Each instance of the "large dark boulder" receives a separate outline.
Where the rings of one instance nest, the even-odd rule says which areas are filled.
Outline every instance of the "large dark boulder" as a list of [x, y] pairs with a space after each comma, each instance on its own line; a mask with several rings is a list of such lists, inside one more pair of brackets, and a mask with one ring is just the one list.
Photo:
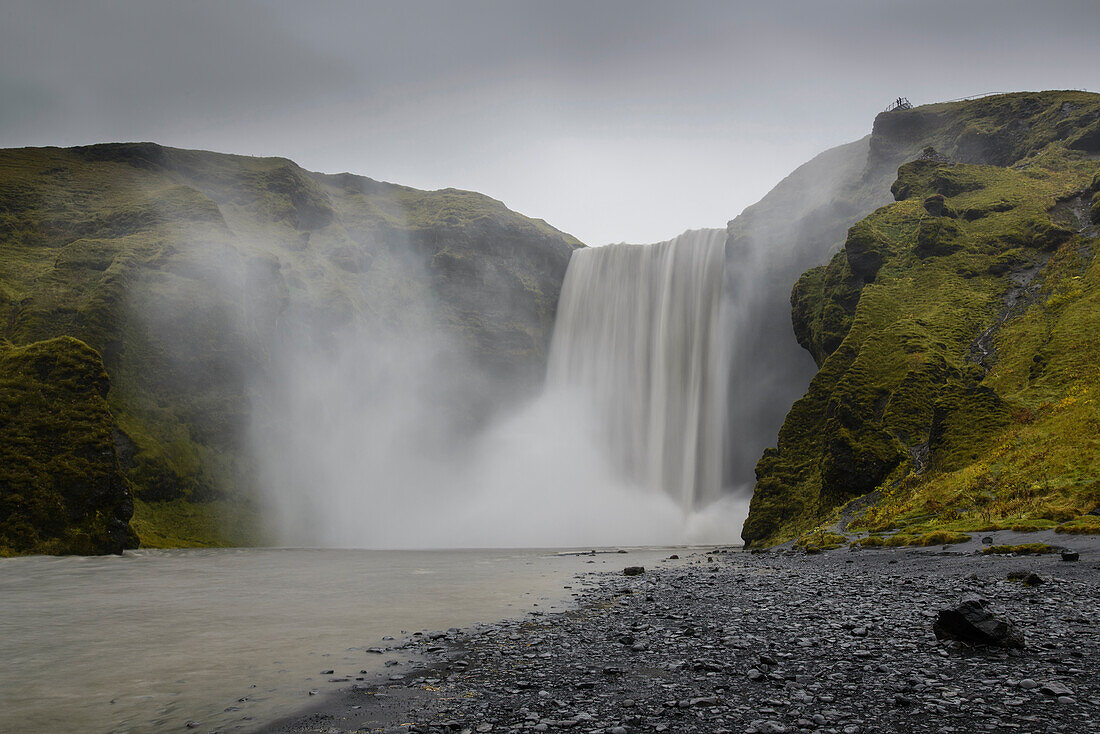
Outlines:
[[967, 596], [956, 607], [940, 610], [937, 618], [933, 625], [933, 630], [937, 638], [943, 640], [956, 640], [974, 644], [992, 645], [1009, 648], [1022, 648], [1025, 644], [1024, 634], [1011, 620], [995, 611], [987, 600], [977, 596]]

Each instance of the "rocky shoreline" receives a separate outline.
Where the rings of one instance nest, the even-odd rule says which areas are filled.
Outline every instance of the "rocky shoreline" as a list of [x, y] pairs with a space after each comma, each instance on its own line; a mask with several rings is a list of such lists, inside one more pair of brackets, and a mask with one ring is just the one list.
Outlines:
[[[299, 715], [263, 729], [274, 734], [366, 732], [582, 732], [586, 734], [808, 732], [859, 734], [875, 732], [1095, 732], [1100, 718], [1100, 609], [1100, 538], [1078, 536], [1065, 540], [1079, 552], [1079, 561], [1063, 561], [1059, 555], [1017, 557], [948, 549], [835, 551], [812, 556], [788, 550], [754, 553], [720, 549], [674, 558], [633, 577], [618, 571], [588, 574], [574, 610], [463, 630], [414, 634], [402, 640], [380, 642], [379, 652], [398, 653], [407, 660], [374, 677], [333, 670], [356, 682]], [[939, 612], [974, 594], [988, 601], [997, 614], [1012, 621], [1025, 640], [1023, 649], [939, 640], [932, 631]]]

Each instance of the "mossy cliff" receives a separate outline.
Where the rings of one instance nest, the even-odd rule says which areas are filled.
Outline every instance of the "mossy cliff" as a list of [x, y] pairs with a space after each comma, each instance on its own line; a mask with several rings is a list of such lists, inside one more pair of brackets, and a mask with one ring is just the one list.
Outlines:
[[1100, 394], [1100, 267], [1094, 259], [1097, 240], [1096, 192], [1100, 189], [1100, 96], [1076, 91], [1005, 95], [885, 113], [876, 119], [869, 155], [895, 155], [900, 148], [915, 154], [899, 170], [891, 190], [896, 200], [851, 226], [842, 249], [827, 264], [805, 272], [791, 292], [792, 317], [799, 343], [812, 354], [819, 368], [805, 395], [793, 405], [780, 431], [777, 447], [766, 450], [756, 467], [757, 482], [742, 537], [757, 547], [789, 539], [836, 521], [838, 509], [855, 498], [864, 498], [848, 528], [869, 531], [899, 530], [904, 535], [1001, 527], [1089, 527], [1100, 498]]
[[[308, 333], [318, 349], [356, 324], [393, 335], [429, 324], [454, 336], [485, 370], [514, 384], [537, 381], [545, 357], [558, 293], [570, 253], [580, 243], [539, 220], [525, 218], [484, 195], [451, 189], [426, 192], [355, 176], [313, 174], [284, 159], [235, 156], [139, 144], [0, 150], [0, 336], [15, 350], [37, 344], [82, 345], [80, 353], [106, 367], [96, 420], [108, 426], [120, 481], [109, 486], [133, 493], [134, 526], [143, 544], [167, 546], [246, 544], [262, 540], [254, 509], [255, 473], [245, 449], [256, 375], [263, 375], [281, 332]], [[118, 550], [117, 540], [87, 543], [83, 538], [104, 536], [61, 513], [48, 522], [73, 525], [68, 532], [47, 524], [48, 485], [65, 496], [115, 496], [74, 485], [67, 454], [50, 463], [27, 447], [28, 424], [7, 417], [0, 428], [4, 448], [38, 464], [38, 483], [0, 486], [1, 502], [21, 502], [30, 520], [0, 515], [0, 552], [85, 552]], [[37, 376], [42, 394], [53, 400], [71, 389], [48, 373]], [[104, 500], [102, 516], [129, 520], [128, 504]], [[59, 446], [44, 423], [37, 423], [35, 447]], [[15, 362], [7, 359], [0, 379], [24, 384]], [[69, 428], [59, 416], [56, 435]]]
[[81, 553], [118, 552], [136, 545], [136, 537], [128, 523], [134, 511], [126, 479], [120, 468], [114, 442], [114, 422], [106, 400], [110, 382], [99, 355], [84, 343], [68, 336], [19, 347], [0, 342], [0, 409], [4, 418], [0, 438], [0, 554], [74, 552]]
[[[729, 390], [730, 439], [728, 446], [727, 484], [750, 484], [754, 465], [777, 433], [791, 404], [799, 398], [815, 372], [814, 359], [795, 341], [775, 337], [790, 332], [790, 288], [806, 270], [826, 262], [844, 245], [849, 227], [894, 199], [890, 190], [899, 166], [920, 156], [929, 145], [963, 162], [1003, 165], [1055, 138], [1065, 138], [1068, 146], [1086, 145], [1094, 128], [1087, 109], [1089, 94], [1006, 95], [962, 104], [933, 105], [877, 117], [872, 133], [863, 139], [827, 150], [795, 170], [757, 203], [749, 207], [727, 225], [727, 291], [733, 313], [751, 316], [736, 320]], [[827, 328], [808, 330], [798, 320], [806, 317], [805, 309], [795, 308], [796, 331], [803, 346], [820, 358], [821, 349], [835, 349], [837, 333], [828, 326], [841, 315], [832, 308], [823, 316]], [[874, 268], [876, 253], [851, 247], [851, 256], [856, 268]], [[836, 301], [851, 307], [860, 290], [853, 286]], [[821, 270], [811, 272], [802, 286], [826, 274]], [[805, 286], [795, 292], [796, 301], [803, 298]], [[825, 345], [813, 344], [814, 339], [834, 340]]]

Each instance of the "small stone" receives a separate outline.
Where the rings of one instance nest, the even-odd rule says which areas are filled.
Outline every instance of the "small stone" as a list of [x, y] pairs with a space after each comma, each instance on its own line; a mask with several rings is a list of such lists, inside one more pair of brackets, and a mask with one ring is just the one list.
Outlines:
[[760, 734], [784, 734], [788, 731], [787, 727], [777, 721], [771, 720], [760, 720], [752, 722], [750, 726], [750, 731]]
[[1061, 683], [1052, 681], [1044, 683], [1040, 689], [1043, 694], [1053, 697], [1066, 696], [1071, 696], [1072, 692], [1068, 687]]
[[1024, 578], [1022, 582], [1025, 586], [1034, 587], [1044, 584], [1046, 580], [1038, 574], [1034, 572], [1031, 572]]
[[1060, 704], [1076, 704], [1076, 700], [1070, 696], [1059, 696], [1056, 701]]
[[200, 726], [200, 722], [194, 721], [195, 720], [190, 720], [185, 723], [185, 727], [190, 729], [192, 728], [196, 728]]
[[747, 671], [747, 676], [749, 680], [754, 681], [758, 681], [764, 678], [764, 674], [758, 669], [752, 668]]
[[493, 730], [493, 724], [489, 723], [483, 723], [477, 727], [476, 731], [482, 734], [489, 732]]
[[1019, 688], [1026, 690], [1031, 690], [1039, 687], [1039, 684], [1035, 680], [1031, 679], [1022, 679], [1018, 684]]
[[992, 545], [994, 541], [994, 539], [990, 536], [986, 536], [981, 539], [982, 544], [985, 545]]

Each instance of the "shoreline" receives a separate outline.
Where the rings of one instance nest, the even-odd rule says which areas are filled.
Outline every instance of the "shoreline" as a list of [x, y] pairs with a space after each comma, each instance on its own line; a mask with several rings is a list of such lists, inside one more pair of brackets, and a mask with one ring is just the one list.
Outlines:
[[[398, 649], [411, 654], [395, 680], [385, 673], [331, 693], [296, 714], [256, 729], [271, 734], [337, 733], [367, 731], [426, 733], [563, 731], [611, 734], [662, 732], [830, 733], [1019, 731], [1089, 733], [1100, 716], [1100, 679], [1090, 662], [1100, 658], [1100, 537], [1063, 538], [1081, 553], [1079, 562], [1065, 562], [1058, 556], [1006, 556], [940, 549], [871, 549], [807, 555], [784, 549], [753, 553], [726, 549], [684, 552], [680, 561], [660, 563], [639, 576], [622, 576], [622, 569], [587, 574], [573, 609], [449, 632], [438, 638], [414, 635]], [[989, 599], [1024, 631], [1028, 643], [1021, 652], [938, 640], [931, 631], [936, 614], [972, 592]], [[1037, 572], [1044, 582], [1031, 588], [1006, 577], [1019, 569]], [[1070, 695], [1047, 695], [1045, 688]]]

